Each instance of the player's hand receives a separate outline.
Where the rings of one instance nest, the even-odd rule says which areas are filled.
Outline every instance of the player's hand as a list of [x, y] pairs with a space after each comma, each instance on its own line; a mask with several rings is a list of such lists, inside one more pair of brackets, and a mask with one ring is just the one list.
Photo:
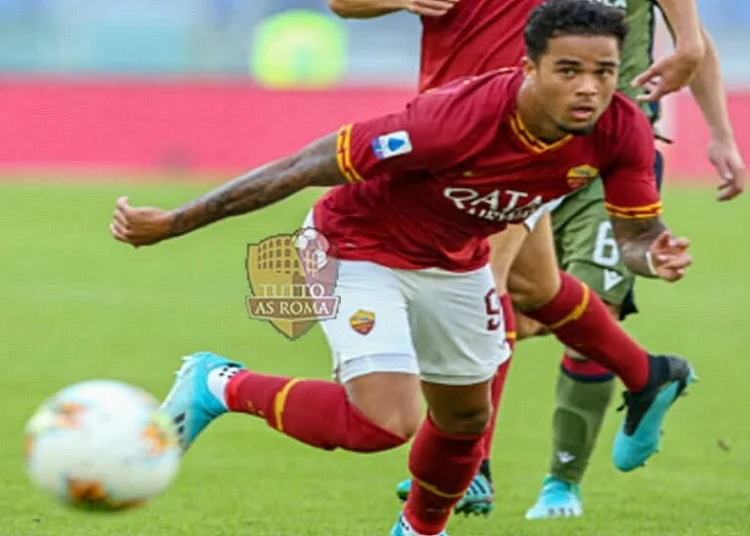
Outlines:
[[734, 141], [730, 139], [725, 140], [717, 139], [712, 139], [708, 147], [708, 158], [716, 169], [720, 177], [721, 182], [717, 189], [718, 190], [717, 199], [720, 201], [725, 201], [733, 199], [743, 193], [745, 180], [746, 170], [743, 159]]
[[683, 238], [676, 238], [668, 231], [664, 231], [650, 246], [649, 251], [655, 274], [659, 278], [670, 282], [674, 282], [680, 280], [684, 276], [686, 268], [692, 264], [692, 257], [687, 251], [690, 245], [689, 239]]
[[703, 57], [703, 53], [691, 52], [684, 52], [676, 49], [673, 53], [654, 62], [649, 68], [634, 79], [632, 83], [632, 87], [640, 87], [645, 89], [646, 93], [638, 96], [636, 100], [644, 102], [654, 102], [671, 93], [678, 91], [689, 84], [695, 75]]
[[454, 5], [460, 0], [407, 0], [405, 9], [414, 14], [422, 16], [437, 17], [444, 15], [454, 7]]
[[110, 231], [113, 237], [118, 240], [136, 247], [155, 244], [168, 237], [172, 220], [171, 214], [167, 211], [150, 207], [136, 207], [130, 206], [127, 197], [122, 197], [117, 200], [112, 222], [110, 226]]

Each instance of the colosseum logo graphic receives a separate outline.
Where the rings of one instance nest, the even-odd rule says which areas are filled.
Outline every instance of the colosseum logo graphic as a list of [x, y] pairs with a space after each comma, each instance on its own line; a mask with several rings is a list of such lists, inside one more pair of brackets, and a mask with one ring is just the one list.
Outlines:
[[312, 228], [303, 228], [291, 234], [270, 237], [257, 244], [249, 244], [246, 264], [248, 280], [252, 295], [247, 298], [248, 313], [252, 318], [268, 321], [279, 331], [291, 340], [297, 339], [309, 331], [317, 321], [334, 318], [338, 312], [339, 297], [334, 295], [338, 264], [327, 238]]

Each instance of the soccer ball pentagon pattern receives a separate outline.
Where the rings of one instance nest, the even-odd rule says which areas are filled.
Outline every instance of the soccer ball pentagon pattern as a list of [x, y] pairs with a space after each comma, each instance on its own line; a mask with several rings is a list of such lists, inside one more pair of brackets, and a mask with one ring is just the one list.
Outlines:
[[121, 511], [140, 506], [166, 489], [176, 476], [181, 461], [175, 425], [159, 409], [159, 404], [150, 394], [134, 386], [110, 380], [94, 380], [76, 384], [64, 389], [45, 401], [27, 423], [25, 437], [26, 467], [31, 480], [39, 490], [74, 508], [91, 511]]

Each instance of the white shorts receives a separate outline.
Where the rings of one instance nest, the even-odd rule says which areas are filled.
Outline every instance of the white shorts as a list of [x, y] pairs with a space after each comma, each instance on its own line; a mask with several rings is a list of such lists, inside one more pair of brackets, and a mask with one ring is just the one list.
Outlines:
[[400, 372], [418, 374], [427, 382], [448, 385], [469, 385], [483, 382], [492, 378], [501, 364], [511, 356], [505, 337], [505, 324], [500, 303], [489, 266], [467, 273], [455, 273], [437, 269], [417, 270], [397, 270], [370, 262], [340, 260], [335, 293], [340, 299], [337, 317], [320, 322], [331, 348], [335, 371], [342, 382], [374, 372]]
[[551, 214], [564, 200], [565, 196], [548, 202], [543, 205], [523, 222], [529, 232], [532, 232], [541, 217], [547, 214]]

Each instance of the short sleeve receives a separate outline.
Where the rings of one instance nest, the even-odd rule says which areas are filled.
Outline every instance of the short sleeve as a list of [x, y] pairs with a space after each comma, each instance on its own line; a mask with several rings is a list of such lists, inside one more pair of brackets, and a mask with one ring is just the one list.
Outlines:
[[422, 94], [410, 102], [403, 111], [343, 126], [337, 132], [337, 159], [340, 170], [349, 182], [355, 183], [387, 175], [397, 175], [412, 171], [438, 171], [458, 166], [475, 154], [492, 138], [494, 132], [489, 124], [497, 115], [491, 107], [489, 87], [468, 88], [471, 79], [453, 84], [438, 91]]
[[615, 136], [609, 149], [616, 155], [606, 171], [602, 173], [605, 191], [605, 207], [610, 215], [620, 218], [648, 218], [660, 215], [663, 207], [657, 187], [654, 168], [656, 155], [655, 142], [651, 125], [645, 115], [639, 111], [623, 122], [622, 132]]

